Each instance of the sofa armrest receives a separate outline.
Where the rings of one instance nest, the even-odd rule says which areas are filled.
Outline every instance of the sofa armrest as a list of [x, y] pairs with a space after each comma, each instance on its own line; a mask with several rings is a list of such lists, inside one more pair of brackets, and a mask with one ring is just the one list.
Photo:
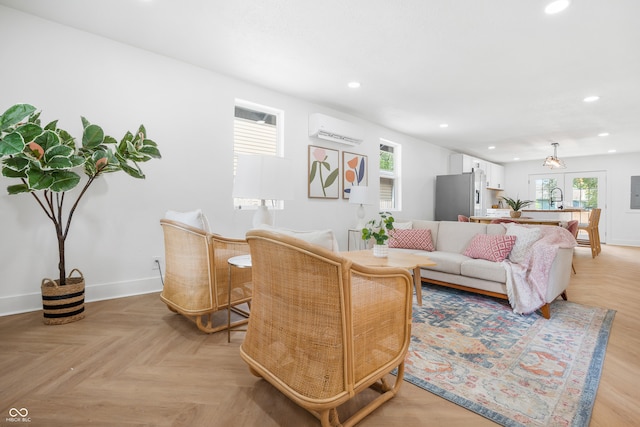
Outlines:
[[573, 248], [559, 248], [550, 270], [548, 286], [545, 300], [548, 304], [554, 300], [566, 290], [569, 284], [571, 275], [571, 268], [573, 256]]

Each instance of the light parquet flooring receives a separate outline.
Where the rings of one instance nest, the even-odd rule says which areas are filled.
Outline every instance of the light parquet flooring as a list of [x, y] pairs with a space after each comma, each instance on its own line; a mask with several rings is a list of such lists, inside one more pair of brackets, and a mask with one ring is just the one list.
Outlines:
[[[243, 332], [233, 332], [231, 345], [226, 342], [226, 332], [209, 335], [201, 333], [192, 323], [168, 310], [161, 302], [157, 293], [87, 304], [87, 315], [84, 320], [68, 325], [44, 326], [40, 312], [0, 317], [0, 425], [26, 425], [6, 421], [10, 408], [28, 408], [31, 426], [275, 426], [319, 426], [319, 421], [292, 403], [267, 383], [251, 375], [239, 356], [238, 348], [243, 337]], [[592, 427], [640, 425], [640, 292], [638, 281], [640, 270], [640, 248], [605, 246], [600, 256], [592, 260], [589, 248], [577, 248], [574, 262], [578, 273], [572, 277], [568, 293], [570, 301], [614, 309], [616, 313], [591, 422]], [[399, 394], [359, 424], [364, 427], [385, 426], [481, 426], [494, 424], [482, 417], [405, 382]]]

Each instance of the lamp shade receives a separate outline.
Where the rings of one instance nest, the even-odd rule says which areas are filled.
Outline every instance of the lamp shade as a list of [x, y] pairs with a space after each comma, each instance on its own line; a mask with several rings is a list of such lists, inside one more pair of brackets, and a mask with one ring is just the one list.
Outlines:
[[349, 203], [358, 204], [370, 204], [369, 197], [369, 190], [367, 186], [352, 186], [350, 189]]
[[237, 162], [236, 172], [232, 194], [234, 198], [238, 198], [268, 200], [289, 200], [293, 199], [293, 191], [292, 182], [290, 174], [291, 164], [290, 160], [282, 157], [267, 155], [261, 155], [239, 154]]

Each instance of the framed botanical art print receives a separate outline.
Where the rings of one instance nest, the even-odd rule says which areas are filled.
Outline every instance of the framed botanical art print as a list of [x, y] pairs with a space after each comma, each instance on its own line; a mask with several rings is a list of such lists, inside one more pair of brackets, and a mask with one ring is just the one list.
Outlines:
[[325, 198], [329, 199], [334, 198], [339, 198], [339, 151], [311, 145], [308, 145], [308, 198]]
[[348, 199], [350, 196], [351, 187], [356, 186], [366, 186], [368, 180], [367, 175], [368, 175], [367, 171], [368, 165], [367, 156], [359, 154], [347, 152], [342, 152], [342, 179], [343, 183], [342, 187], [343, 191], [342, 192], [343, 198]]

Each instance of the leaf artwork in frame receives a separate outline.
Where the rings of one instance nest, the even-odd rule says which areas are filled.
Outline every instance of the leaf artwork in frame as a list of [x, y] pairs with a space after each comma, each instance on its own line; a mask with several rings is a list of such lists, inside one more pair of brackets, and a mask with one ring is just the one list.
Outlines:
[[311, 145], [308, 145], [308, 198], [339, 198], [339, 151]]
[[367, 156], [359, 154], [347, 152], [342, 152], [343, 171], [342, 175], [343, 187], [343, 198], [347, 200], [350, 196], [351, 187], [356, 186], [366, 186], [368, 181], [367, 174], [368, 163]]

